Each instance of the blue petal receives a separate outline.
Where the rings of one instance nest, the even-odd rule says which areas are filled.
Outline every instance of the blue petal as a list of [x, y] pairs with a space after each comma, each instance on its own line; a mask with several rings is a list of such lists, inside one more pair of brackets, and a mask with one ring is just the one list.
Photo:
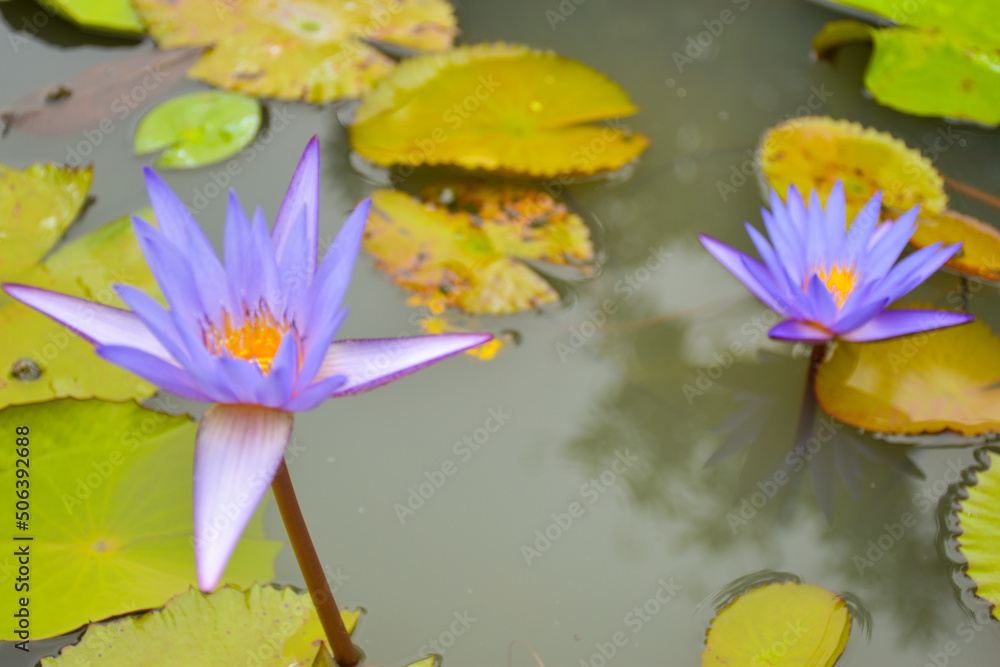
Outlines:
[[879, 283], [879, 292], [894, 301], [907, 293], [922, 283], [948, 261], [961, 247], [961, 242], [942, 248], [941, 243], [937, 242], [918, 250], [895, 265], [886, 277]]
[[744, 256], [743, 265], [746, 270], [763, 289], [771, 299], [775, 305], [771, 305], [767, 300], [764, 303], [784, 316], [801, 319], [803, 311], [799, 302], [801, 298], [801, 292], [797, 291], [785, 294], [779, 289], [764, 266], [755, 259]]
[[963, 324], [975, 318], [970, 315], [945, 311], [919, 310], [886, 310], [855, 330], [840, 336], [844, 340], [855, 342], [865, 342], [885, 339], [935, 329]]
[[838, 312], [837, 304], [826, 284], [819, 278], [818, 274], [813, 274], [808, 284], [806, 299], [809, 306], [808, 311], [809, 319], [828, 327], [836, 321]]
[[276, 218], [272, 238], [276, 257], [284, 263], [286, 253], [297, 252], [288, 245], [292, 237], [293, 229], [300, 215], [305, 215], [306, 226], [304, 230], [306, 253], [300, 257], [294, 257], [293, 261], [301, 262], [304, 270], [311, 276], [315, 272], [318, 237], [318, 228], [320, 169], [319, 142], [317, 137], [313, 136], [305, 150], [293, 176]]
[[[309, 256], [308, 240], [306, 236], [306, 215], [303, 209], [288, 233], [285, 248], [278, 261], [278, 276], [281, 287], [287, 298], [286, 311], [289, 321], [296, 321], [304, 307], [308, 294], [308, 289], [315, 272], [315, 265], [310, 263]], [[315, 254], [315, 246], [311, 253]]]
[[789, 185], [787, 192], [784, 208], [790, 220], [798, 231], [800, 237], [804, 242], [807, 241], [809, 233], [808, 214], [808, 210], [800, 192], [794, 185]]
[[284, 405], [282, 409], [292, 412], [298, 412], [312, 410], [320, 404], [332, 397], [335, 393], [346, 381], [346, 377], [342, 375], [334, 375], [318, 381], [308, 387], [296, 395]]
[[187, 258], [150, 224], [133, 215], [132, 223], [135, 236], [145, 259], [160, 288], [174, 312], [191, 325], [207, 318], [208, 313]]
[[812, 323], [795, 320], [786, 320], [777, 324], [768, 332], [768, 336], [772, 338], [791, 341], [797, 341], [811, 343], [817, 343], [830, 340], [834, 337], [832, 333]]
[[[832, 188], [830, 193], [827, 198], [824, 212], [825, 224], [828, 229], [838, 232], [847, 229], [846, 210], [846, 202], [842, 180], [837, 179]], [[837, 239], [841, 239], [841, 234], [837, 233]]]
[[206, 402], [213, 402], [210, 397], [197, 389], [189, 374], [185, 370], [158, 357], [136, 348], [117, 345], [99, 345], [94, 348], [96, 354], [107, 361], [123, 368], [165, 390], [191, 400]]
[[243, 304], [257, 305], [262, 297], [259, 291], [254, 260], [256, 252], [249, 222], [235, 193], [231, 190], [229, 195], [225, 228], [224, 252], [225, 256], [225, 268], [231, 289], [237, 301], [233, 312], [234, 326], [241, 326], [243, 322]]
[[[286, 303], [286, 296], [280, 285], [276, 260], [271, 239], [268, 233], [267, 224], [261, 209], [256, 208], [251, 225], [251, 231], [254, 243], [254, 259], [256, 290], [261, 296], [261, 300], [269, 306], [273, 315], [280, 319], [284, 314]], [[260, 303], [247, 304], [254, 310], [259, 307]]]
[[235, 398], [228, 402], [244, 404], [259, 404], [257, 389], [265, 382], [265, 377], [254, 361], [222, 355], [216, 359], [216, 369], [221, 376], [225, 384], [231, 391]]
[[325, 322], [315, 326], [310, 338], [304, 341], [304, 346], [307, 350], [301, 366], [298, 370], [298, 375], [295, 379], [294, 388], [295, 393], [303, 391], [308, 385], [312, 384], [335, 337], [341, 325], [347, 314], [348, 310], [344, 308], [332, 316], [326, 318]]
[[294, 332], [289, 330], [284, 336], [272, 362], [270, 372], [256, 388], [256, 399], [259, 404], [271, 407], [281, 407], [287, 403], [292, 395], [294, 386], [299, 372], [299, 345]]
[[779, 258], [760, 232], [747, 222], [745, 226], [747, 232], [775, 282], [786, 294], [800, 289], [794, 282], [783, 262], [783, 258]]
[[172, 358], [183, 364], [189, 360], [186, 351], [180, 342], [172, 319], [167, 311], [160, 303], [144, 292], [131, 285], [116, 284], [112, 286], [120, 298], [142, 321], [159, 342], [169, 353]]
[[848, 310], [848, 303], [842, 308], [840, 316], [836, 323], [831, 326], [831, 330], [838, 334], [845, 333], [857, 328], [883, 311], [891, 303], [889, 299], [885, 298], [879, 301], [870, 301], [861, 305]]
[[852, 262], [867, 256], [871, 240], [879, 224], [881, 211], [881, 190], [871, 197], [855, 217], [847, 233], [846, 247], [840, 257], [841, 261]]
[[886, 276], [916, 230], [915, 220], [919, 209], [912, 209], [899, 217], [881, 236], [868, 252], [864, 265], [864, 273], [867, 280], [876, 280]]
[[[770, 308], [786, 316], [793, 315], [767, 290], [760, 283], [746, 267], [746, 262], [758, 262], [752, 258], [723, 243], [705, 235], [700, 235], [699, 239], [705, 248], [761, 301]], [[761, 271], [766, 271], [762, 265]]]
[[803, 240], [789, 222], [784, 210], [780, 208], [784, 218], [771, 214], [765, 209], [761, 209], [762, 218], [775, 253], [785, 267], [789, 280], [800, 287], [804, 281], [807, 269], [805, 262], [805, 248]]

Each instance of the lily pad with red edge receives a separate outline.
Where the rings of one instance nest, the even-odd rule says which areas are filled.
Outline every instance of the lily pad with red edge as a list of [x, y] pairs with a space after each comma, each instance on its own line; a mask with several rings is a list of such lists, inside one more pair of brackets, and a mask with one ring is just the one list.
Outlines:
[[353, 148], [362, 156], [380, 166], [456, 165], [460, 167], [536, 177], [579, 176], [617, 169], [637, 158], [650, 143], [644, 135], [596, 123], [631, 115], [639, 111], [619, 85], [581, 62], [523, 46], [498, 43], [465, 46], [440, 53], [422, 55], [405, 61], [360, 102], [348, 131]]
[[962, 273], [993, 281], [1000, 281], [1000, 232], [995, 227], [977, 219], [951, 210], [945, 210], [939, 213], [920, 217], [917, 230], [909, 242], [913, 247], [920, 248], [936, 242], [951, 243], [962, 242], [962, 247], [956, 256], [948, 262], [947, 266]]
[[[64, 648], [57, 657], [42, 659], [41, 667], [72, 667], [85, 664], [96, 664], [108, 667], [135, 667], [167, 665], [194, 667], [252, 664], [258, 667], [309, 667], [320, 651], [325, 635], [308, 594], [292, 588], [254, 585], [245, 590], [225, 587], [209, 595], [192, 589], [168, 600], [162, 609], [89, 626], [78, 643]], [[341, 616], [348, 631], [353, 633], [362, 610], [341, 610]]]
[[989, 125], [1000, 125], [1000, 28], [996, 20], [996, 3], [992, 0], [968, 0], [959, 6], [951, 0], [925, 0], [903, 3], [898, 0], [830, 0], [829, 5], [869, 12], [878, 18], [896, 22], [899, 26], [875, 27], [856, 21], [836, 21], [827, 24], [815, 38], [813, 47], [818, 57], [829, 59], [841, 45], [859, 41], [871, 41], [872, 56], [864, 76], [864, 84], [879, 103], [909, 114], [967, 120]]
[[[471, 314], [506, 314], [534, 308], [559, 300], [559, 293], [521, 259], [565, 265], [578, 265], [583, 272], [594, 256], [587, 227], [580, 218], [540, 189], [522, 185], [473, 182], [437, 186], [424, 192], [423, 200], [398, 191], [378, 190], [372, 196], [373, 203], [364, 239], [364, 249], [376, 257], [376, 266], [425, 302], [457, 307]], [[447, 189], [449, 204], [440, 203], [440, 195]]]
[[841, 421], [872, 432], [905, 435], [929, 434], [950, 431], [966, 436], [977, 436], [1000, 431], [1000, 341], [987, 325], [978, 320], [963, 325], [882, 341], [862, 343], [839, 342], [818, 370], [815, 385], [817, 399], [823, 410]]
[[[132, 284], [156, 296], [160, 295], [133, 236], [129, 220], [124, 217], [51, 251], [80, 212], [88, 192], [92, 176], [91, 168], [79, 169], [37, 164], [23, 171], [0, 165], [0, 282], [25, 283], [95, 300], [108, 305], [124, 307], [110, 286], [113, 282]], [[149, 397], [156, 391], [153, 386], [95, 356], [92, 345], [54, 321], [0, 292], [0, 407], [70, 396], [81, 398], [97, 397], [112, 400]]]
[[[13, 491], [17, 479], [28, 479], [30, 494], [27, 527], [16, 536], [30, 536], [31, 569], [30, 594], [32, 640], [63, 634], [94, 621], [157, 606], [197, 584], [193, 540], [192, 477], [196, 426], [187, 415], [173, 416], [144, 408], [133, 402], [117, 403], [65, 399], [32, 405], [11, 407], [0, 411], [0, 432], [12, 434], [26, 431], [29, 466], [16, 465], [14, 446], [0, 448], [0, 484]], [[266, 540], [259, 510], [237, 547], [222, 581], [248, 586], [274, 577], [273, 561], [282, 543]], [[0, 613], [10, 619], [17, 608], [18, 595], [0, 595]], [[3, 559], [24, 543], [7, 533], [3, 539]], [[0, 627], [0, 640], [14, 640], [12, 623]], [[191, 632], [192, 640], [205, 640], [202, 634]], [[184, 660], [158, 664], [188, 664]]]
[[975, 585], [975, 594], [990, 604], [993, 618], [1000, 620], [1000, 551], [998, 544], [1000, 540], [1000, 451], [991, 448], [981, 450], [976, 454], [981, 463], [967, 470], [954, 501], [952, 512], [952, 523], [959, 552], [966, 562], [959, 563]]
[[453, 7], [445, 0], [212, 0], [132, 0], [136, 10], [161, 48], [188, 46], [212, 47], [189, 72], [189, 76], [227, 90], [242, 92], [249, 95], [319, 103], [360, 96], [396, 67], [396, 62], [373, 47], [369, 42], [379, 42], [419, 51], [434, 51], [451, 47], [457, 30]]
[[705, 667], [721, 665], [768, 665], [772, 667], [832, 667], [846, 648], [852, 624], [851, 613], [846, 603], [838, 594], [816, 585], [791, 582], [766, 584], [743, 594], [719, 611], [708, 630], [701, 664]]

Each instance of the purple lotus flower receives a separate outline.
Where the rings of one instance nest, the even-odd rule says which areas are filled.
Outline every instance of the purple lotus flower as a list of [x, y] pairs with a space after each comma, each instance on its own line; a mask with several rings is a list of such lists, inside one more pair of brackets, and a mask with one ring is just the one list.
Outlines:
[[816, 192], [812, 192], [808, 206], [794, 185], [788, 189], [787, 204], [772, 189], [771, 212], [761, 209], [770, 244], [756, 228], [746, 223], [747, 230], [764, 263], [710, 237], [700, 236], [703, 246], [765, 304], [785, 318], [768, 332], [772, 338], [818, 344], [835, 338], [857, 342], [877, 340], [965, 323], [975, 318], [969, 315], [944, 311], [895, 309], [886, 311], [887, 306], [926, 280], [960, 249], [960, 243], [943, 247], [941, 242], [923, 248], [894, 264], [915, 231], [919, 205], [900, 216], [895, 222], [878, 225], [882, 197], [879, 191], [867, 202], [848, 229], [843, 184], [837, 180], [823, 209]]
[[148, 264], [170, 306], [169, 311], [147, 294], [131, 286], [115, 285], [118, 294], [131, 310], [124, 310], [25, 285], [3, 285], [9, 295], [55, 319], [93, 343], [97, 354], [162, 388], [189, 399], [214, 403], [198, 427], [194, 468], [195, 555], [200, 588], [214, 590], [241, 535], [275, 475], [291, 435], [294, 412], [310, 410], [328, 398], [360, 393], [388, 383], [431, 363], [491, 340], [490, 334], [455, 334], [367, 340], [333, 340], [346, 312], [342, 305], [371, 204], [366, 199], [351, 213], [322, 262], [317, 265], [319, 194], [319, 146], [315, 136], [306, 147], [270, 233], [260, 208], [249, 222], [236, 196], [231, 192], [225, 228], [224, 267], [196, 221], [164, 182], [148, 167], [144, 174], [158, 229], [135, 216], [132, 227]]

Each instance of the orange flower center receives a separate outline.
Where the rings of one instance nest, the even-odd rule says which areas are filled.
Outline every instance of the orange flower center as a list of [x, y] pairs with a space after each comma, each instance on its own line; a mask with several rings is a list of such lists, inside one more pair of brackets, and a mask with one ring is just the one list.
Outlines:
[[834, 265], [832, 268], [816, 267], [811, 273], [819, 276], [828, 288], [836, 301], [838, 308], [842, 306], [858, 283], [858, 276], [853, 265], [849, 266]]
[[223, 310], [223, 326], [221, 330], [211, 322], [204, 334], [205, 344], [210, 353], [216, 356], [224, 354], [255, 362], [265, 375], [269, 372], [274, 358], [284, 335], [291, 327], [286, 321], [278, 322], [265, 305], [261, 310], [245, 313], [243, 326], [233, 329], [231, 316]]

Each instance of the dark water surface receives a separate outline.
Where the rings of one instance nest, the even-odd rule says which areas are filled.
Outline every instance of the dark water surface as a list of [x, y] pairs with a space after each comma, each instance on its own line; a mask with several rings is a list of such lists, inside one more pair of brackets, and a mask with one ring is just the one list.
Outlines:
[[[738, 577], [766, 569], [786, 572], [858, 599], [873, 617], [870, 641], [856, 624], [842, 665], [925, 665], [934, 655], [957, 667], [995, 664], [1000, 638], [996, 627], [978, 628], [963, 603], [983, 615], [986, 605], [958, 593], [937, 543], [937, 500], [950, 480], [949, 466], [972, 461], [969, 447], [909, 450], [852, 432], [880, 461], [860, 457], [861, 498], [853, 500], [830, 472], [850, 457], [821, 455], [743, 524], [726, 519], [767, 482], [791, 445], [809, 351], [766, 340], [770, 314], [697, 244], [696, 233], [707, 233], [748, 250], [742, 221], [759, 222], [757, 180], [737, 175], [762, 131], [785, 118], [812, 111], [887, 129], [932, 157], [940, 171], [987, 191], [1000, 193], [997, 133], [906, 116], [876, 105], [860, 91], [868, 47], [846, 48], [835, 66], [810, 61], [810, 40], [825, 22], [842, 16], [810, 3], [788, 0], [522, 0], [456, 2], [463, 41], [518, 41], [582, 60], [622, 84], [642, 112], [624, 123], [653, 141], [628, 180], [571, 185], [570, 201], [594, 228], [605, 262], [596, 276], [568, 284], [565, 307], [478, 322], [485, 330], [518, 330], [524, 341], [487, 363], [462, 356], [369, 394], [333, 401], [297, 418], [290, 471], [321, 556], [334, 576], [338, 602], [369, 609], [355, 637], [373, 663], [394, 665], [438, 649], [448, 665], [504, 665], [512, 640], [528, 642], [548, 666], [604, 665], [599, 648], [620, 631], [629, 639], [608, 665], [698, 665], [714, 594]], [[246, 206], [261, 205], [272, 221], [302, 148], [313, 133], [323, 141], [322, 235], [333, 234], [354, 203], [373, 188], [351, 167], [347, 138], [334, 109], [267, 101], [274, 139], [252, 158], [241, 154], [242, 172], [232, 181]], [[0, 108], [49, 81], [150, 44], [115, 46], [115, 40], [83, 40], [54, 21], [34, 36], [23, 33], [21, 19], [38, 9], [22, 0], [0, 5]], [[69, 239], [147, 204], [139, 167], [150, 160], [129, 157], [137, 113], [120, 120], [88, 157], [96, 166], [91, 205]], [[420, 333], [403, 294], [363, 256], [356, 267], [342, 338]], [[217, 248], [222, 246], [224, 197], [210, 199], [213, 167], [163, 175], [198, 216]], [[23, 167], [34, 161], [64, 161], [83, 135], [41, 139], [13, 131], [0, 141], [0, 161]], [[412, 515], [397, 512], [421, 484], [437, 479], [447, 460], [458, 468]], [[985, 287], [970, 308], [995, 328], [1000, 325], [995, 288]], [[809, 470], [834, 489], [836, 510], [831, 524], [820, 511]], [[721, 443], [756, 435], [752, 446], [710, 468], [703, 465]], [[940, 303], [958, 279], [939, 273], [915, 296]], [[868, 552], [907, 512], [917, 518], [884, 554]], [[279, 582], [302, 583], [290, 548], [276, 562]], [[951, 206], [996, 223], [997, 213], [956, 193]], [[265, 515], [270, 537], [286, 539], [273, 502]], [[905, 452], [926, 476], [922, 481], [901, 473]], [[691, 62], [679, 57], [700, 35], [706, 46]], [[512, 665], [535, 665], [527, 649], [518, 643]], [[502, 413], [502, 426], [488, 433], [487, 419]], [[735, 341], [745, 351], [733, 360], [725, 355]], [[575, 519], [567, 512], [574, 501], [586, 510]], [[185, 81], [171, 95], [203, 87]], [[14, 30], [29, 42], [9, 43]], [[953, 641], [958, 655], [941, 653]]]

